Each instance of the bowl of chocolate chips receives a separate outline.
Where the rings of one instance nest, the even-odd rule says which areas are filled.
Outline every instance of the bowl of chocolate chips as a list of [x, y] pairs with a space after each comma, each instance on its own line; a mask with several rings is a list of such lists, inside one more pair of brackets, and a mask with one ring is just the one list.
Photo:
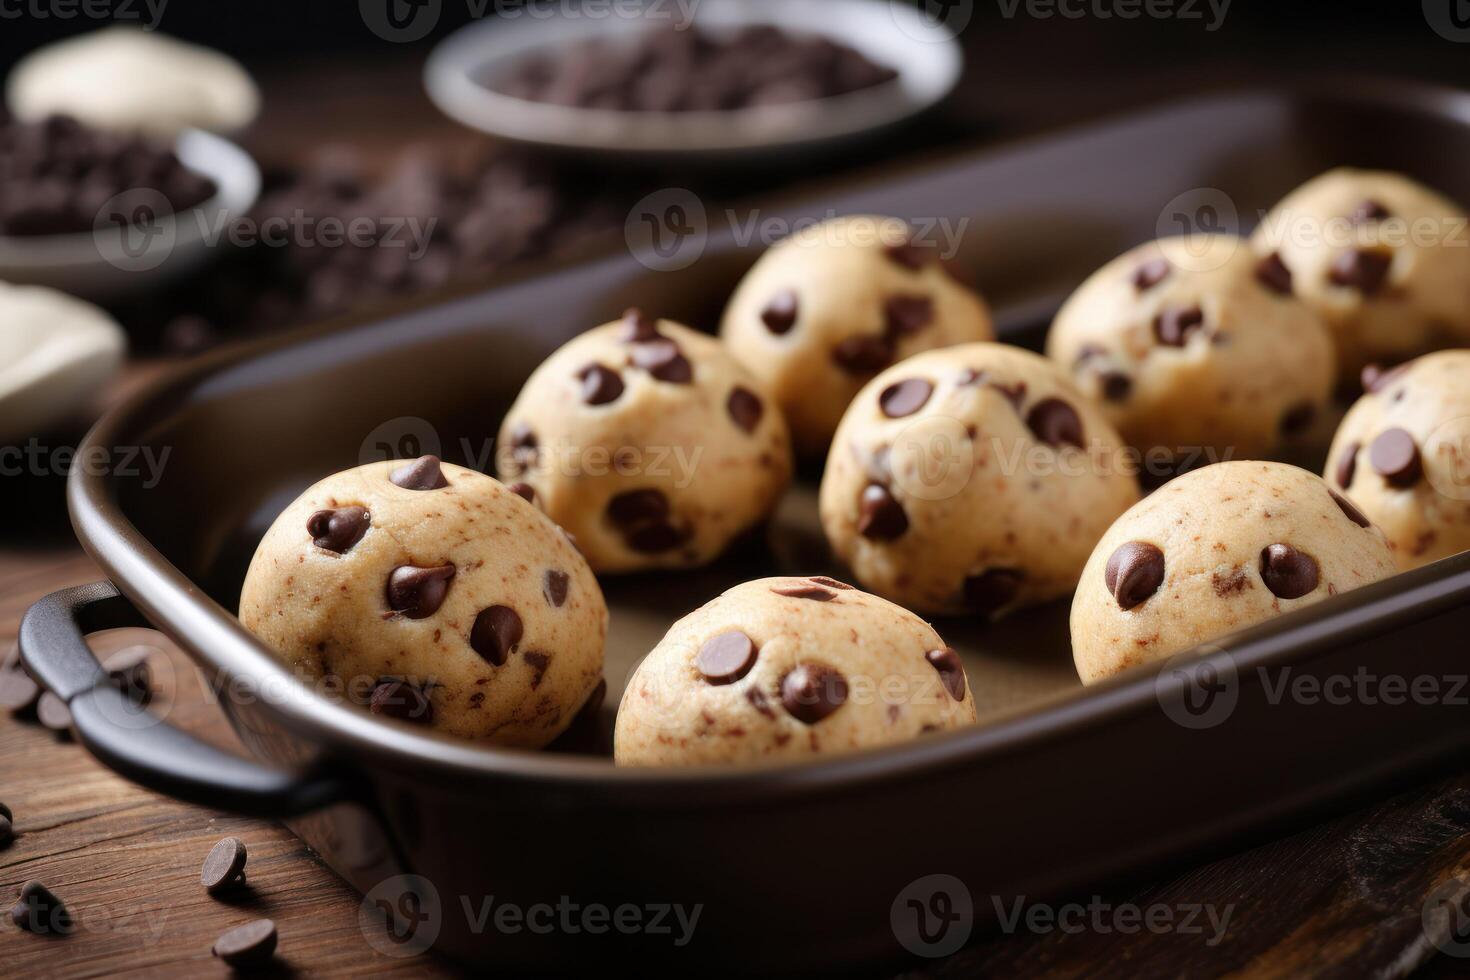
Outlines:
[[953, 34], [909, 5], [882, 0], [824, 0], [820, 3], [779, 0], [702, 0], [698, 3], [653, 2], [483, 21], [465, 27], [440, 43], [425, 65], [425, 83], [432, 100], [450, 117], [500, 138], [546, 147], [626, 156], [766, 154], [843, 142], [888, 127], [937, 103], [958, 81], [963, 59]]
[[260, 172], [247, 153], [231, 142], [200, 130], [184, 130], [172, 142], [89, 127], [67, 116], [55, 115], [32, 121], [0, 119], [0, 281], [48, 286], [93, 300], [106, 301], [156, 286], [164, 279], [192, 270], [208, 260], [212, 248], [224, 248], [233, 240], [231, 222], [250, 208], [260, 191]]

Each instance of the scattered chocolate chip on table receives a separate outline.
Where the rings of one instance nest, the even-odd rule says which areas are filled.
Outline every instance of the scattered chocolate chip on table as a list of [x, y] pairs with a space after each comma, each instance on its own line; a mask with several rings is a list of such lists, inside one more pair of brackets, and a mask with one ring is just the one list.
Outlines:
[[247, 859], [247, 850], [243, 842], [237, 837], [227, 837], [217, 842], [205, 859], [201, 872], [201, 883], [210, 895], [218, 895], [244, 883], [244, 870]]
[[271, 960], [274, 955], [278, 940], [276, 924], [270, 919], [259, 919], [231, 929], [219, 936], [212, 949], [213, 954], [235, 969], [251, 969], [263, 966]]

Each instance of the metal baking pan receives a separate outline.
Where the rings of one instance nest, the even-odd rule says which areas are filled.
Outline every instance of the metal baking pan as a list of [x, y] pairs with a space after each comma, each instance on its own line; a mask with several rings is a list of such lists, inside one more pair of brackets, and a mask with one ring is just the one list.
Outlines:
[[[1175, 658], [1083, 691], [1070, 665], [1065, 601], [984, 628], [959, 619], [935, 624], [962, 654], [983, 718], [973, 729], [817, 763], [740, 770], [624, 771], [599, 755], [488, 749], [380, 720], [298, 685], [235, 619], [237, 593], [254, 546], [275, 514], [311, 481], [353, 464], [378, 440], [410, 454], [435, 437], [445, 458], [473, 465], [458, 446], [482, 447], [531, 368], [565, 339], [634, 305], [708, 328], [757, 248], [714, 219], [702, 257], [680, 272], [653, 272], [621, 248], [591, 259], [208, 359], [154, 386], [99, 422], [82, 449], [144, 445], [172, 452], [158, 485], [75, 469], [68, 490], [75, 531], [111, 581], [54, 594], [29, 611], [19, 638], [27, 665], [69, 704], [82, 740], [108, 766], [163, 792], [220, 808], [282, 817], [377, 909], [395, 910], [393, 953], [432, 948], [484, 966], [545, 970], [636, 954], [639, 964], [841, 968], [946, 948], [915, 914], [930, 910], [964, 930], [983, 928], [1018, 895], [1034, 903], [1247, 839], [1377, 792], [1466, 748], [1463, 638], [1470, 633], [1470, 554], [1327, 600], [1221, 641], [1202, 657]], [[972, 221], [959, 258], [997, 308], [1004, 338], [1035, 348], [1059, 299], [1104, 260], [1155, 234], [1167, 201], [1192, 188], [1222, 191], [1245, 220], [1314, 173], [1343, 163], [1400, 169], [1462, 199], [1470, 199], [1470, 95], [1392, 83], [1211, 94], [1004, 148], [974, 152], [791, 199], [761, 216], [782, 219], [859, 211]], [[675, 618], [739, 580], [763, 574], [834, 572], [816, 526], [810, 473], [758, 541], [699, 573], [605, 579], [612, 616], [603, 735], [630, 670]], [[146, 621], [193, 655], [255, 759], [231, 757], [165, 724], [140, 724], [99, 676], [83, 634]], [[496, 906], [701, 907], [691, 939], [642, 917], [640, 927], [512, 929], [479, 917], [488, 896]], [[1340, 682], [1364, 676], [1434, 679], [1439, 697], [1395, 697]], [[930, 875], [954, 876], [942, 901], [924, 892]]]

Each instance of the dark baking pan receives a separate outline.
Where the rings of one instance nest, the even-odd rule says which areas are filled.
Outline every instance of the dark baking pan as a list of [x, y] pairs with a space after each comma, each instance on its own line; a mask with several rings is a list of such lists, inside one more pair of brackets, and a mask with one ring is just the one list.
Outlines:
[[[21, 626], [24, 660], [48, 687], [69, 701], [82, 741], [109, 766], [161, 791], [216, 807], [288, 817], [299, 834], [390, 919], [392, 953], [414, 952], [423, 943], [484, 966], [547, 969], [637, 955], [641, 964], [839, 968], [901, 955], [900, 937], [934, 951], [966, 929], [966, 892], [980, 929], [1016, 896], [1039, 901], [1245, 839], [1374, 792], [1466, 748], [1463, 641], [1470, 631], [1470, 554], [1349, 593], [1224, 640], [1205, 655], [1144, 668], [1084, 691], [1070, 666], [1065, 601], [986, 628], [956, 619], [937, 626], [963, 654], [983, 718], [973, 729], [819, 763], [744, 770], [620, 771], [604, 755], [493, 750], [379, 720], [298, 685], [240, 625], [233, 612], [250, 553], [273, 516], [307, 484], [387, 445], [399, 454], [433, 449], [471, 466], [460, 445], [482, 446], [530, 370], [561, 341], [634, 305], [708, 327], [755, 251], [714, 220], [705, 254], [682, 272], [652, 273], [626, 250], [208, 360], [155, 386], [99, 422], [84, 446], [170, 449], [162, 481], [146, 488], [136, 477], [73, 472], [68, 493], [77, 534], [114, 583], [64, 591], [38, 603]], [[961, 261], [997, 305], [1006, 338], [1035, 347], [1056, 301], [1102, 261], [1155, 233], [1165, 203], [1190, 188], [1218, 188], [1248, 217], [1318, 171], [1344, 163], [1399, 169], [1470, 200], [1470, 96], [1421, 88], [1340, 86], [1207, 96], [998, 150], [971, 153], [785, 202], [766, 218], [874, 210], [914, 218], [971, 218]], [[807, 482], [794, 490], [765, 537], [701, 573], [606, 579], [612, 615], [603, 734], [630, 670], [675, 618], [739, 580], [761, 574], [831, 572]], [[99, 675], [83, 634], [145, 620], [167, 633], [199, 662], [255, 760], [232, 758], [164, 724], [138, 724]], [[640, 924], [594, 930], [600, 919], [497, 919], [506, 904], [527, 914], [543, 903], [552, 909], [638, 906]], [[1376, 696], [1340, 681], [1364, 676], [1435, 682], [1438, 697]], [[666, 911], [673, 903], [702, 909], [689, 943]], [[961, 881], [935, 896], [914, 881], [938, 873]]]

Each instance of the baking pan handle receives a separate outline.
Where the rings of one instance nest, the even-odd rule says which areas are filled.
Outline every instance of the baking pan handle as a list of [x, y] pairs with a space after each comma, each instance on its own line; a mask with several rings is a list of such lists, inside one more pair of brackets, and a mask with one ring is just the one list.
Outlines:
[[89, 751], [112, 770], [149, 788], [187, 802], [248, 815], [282, 817], [301, 814], [347, 797], [344, 782], [321, 772], [292, 773], [274, 770], [211, 746], [139, 709], [120, 688], [106, 682], [106, 673], [85, 642], [86, 635], [100, 630], [149, 625], [138, 609], [108, 581], [55, 591], [32, 606], [22, 620], [18, 638], [22, 658], [34, 677], [69, 706], [75, 730]]

